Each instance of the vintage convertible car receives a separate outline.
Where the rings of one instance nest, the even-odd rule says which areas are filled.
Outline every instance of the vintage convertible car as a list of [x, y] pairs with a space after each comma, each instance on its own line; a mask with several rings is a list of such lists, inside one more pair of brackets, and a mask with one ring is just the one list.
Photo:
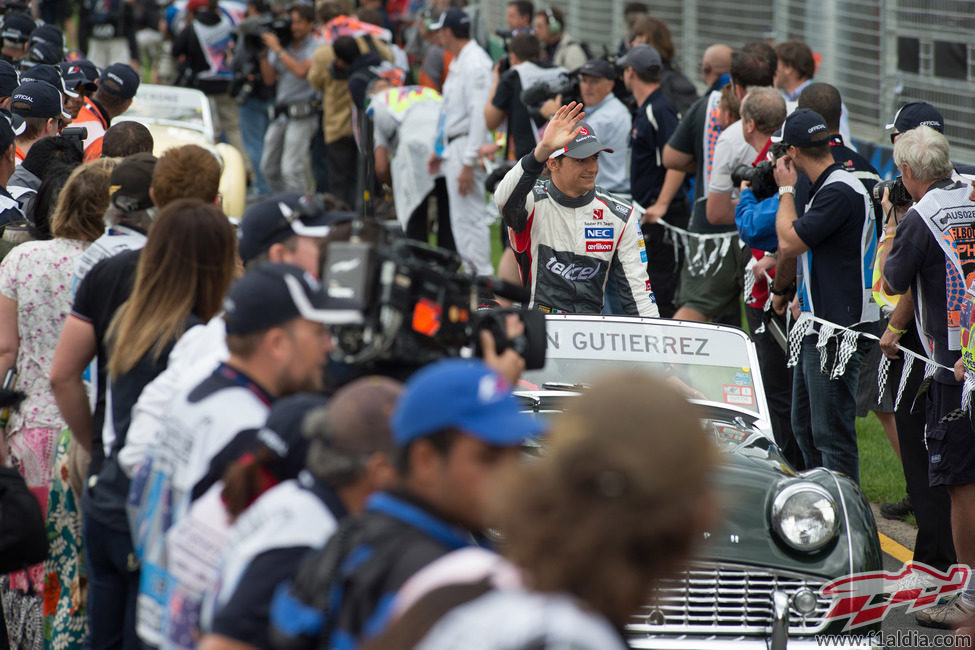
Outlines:
[[[834, 599], [821, 591], [833, 579], [881, 569], [882, 557], [873, 515], [859, 488], [845, 476], [821, 468], [798, 473], [783, 459], [773, 439], [754, 345], [743, 331], [728, 327], [667, 320], [596, 316], [548, 315], [548, 356], [544, 369], [527, 372], [517, 393], [530, 410], [543, 414], [558, 412], [595, 377], [620, 368], [636, 368], [665, 375], [697, 405], [724, 459], [714, 481], [723, 506], [721, 524], [705, 534], [693, 565], [676, 578], [665, 582], [654, 597], [626, 628], [630, 646], [637, 649], [688, 648], [817, 648], [816, 635], [841, 633], [847, 617], [828, 619]], [[870, 647], [849, 634], [838, 647]], [[864, 635], [878, 629], [867, 625], [854, 631]]]
[[225, 214], [235, 219], [241, 217], [245, 209], [246, 193], [246, 169], [241, 152], [229, 144], [217, 142], [211, 106], [205, 94], [195, 89], [148, 84], [141, 84], [132, 105], [125, 113], [118, 117], [116, 121], [131, 120], [140, 122], [149, 128], [154, 140], [154, 153], [157, 157], [170, 148], [187, 144], [195, 144], [208, 148], [221, 163], [220, 191]]

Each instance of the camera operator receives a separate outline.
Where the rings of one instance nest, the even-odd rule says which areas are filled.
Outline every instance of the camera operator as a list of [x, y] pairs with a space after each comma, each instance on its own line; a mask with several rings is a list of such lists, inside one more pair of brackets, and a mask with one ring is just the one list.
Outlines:
[[541, 10], [537, 11], [533, 20], [534, 32], [544, 46], [543, 59], [545, 63], [571, 70], [575, 70], [581, 67], [589, 58], [583, 45], [565, 31], [565, 17], [563, 11], [557, 7], [551, 6]]
[[[644, 242], [634, 207], [596, 188], [600, 152], [608, 150], [597, 138], [592, 128], [583, 121], [582, 105], [574, 102], [558, 109], [538, 145], [508, 172], [496, 190], [495, 200], [506, 225], [510, 228], [512, 245], [530, 285], [530, 306], [552, 313], [601, 313], [603, 306], [605, 287], [610, 273], [615, 275], [621, 307], [627, 314], [658, 317], [659, 313], [646, 269]], [[546, 166], [551, 174], [551, 179], [535, 185]]]
[[[969, 185], [953, 181], [948, 141], [931, 127], [924, 125], [900, 133], [894, 146], [894, 159], [906, 189], [916, 202], [899, 220], [896, 213], [887, 221], [885, 236], [894, 239], [882, 268], [884, 288], [889, 294], [903, 294], [882, 342], [886, 353], [908, 328], [908, 323], [897, 319], [901, 304], [907, 301], [913, 306], [915, 320], [928, 357], [949, 368], [960, 358], [960, 315], [968, 279], [975, 270], [975, 256], [970, 233], [975, 225], [975, 209]], [[950, 500], [950, 524], [958, 563], [975, 563], [972, 524], [975, 520], [975, 448], [972, 444], [972, 424], [968, 416], [954, 417], [961, 405], [962, 387], [951, 370], [936, 369], [925, 400], [925, 445], [927, 449], [929, 486], [946, 486]], [[915, 614], [920, 625], [948, 628], [957, 627], [975, 614], [975, 597], [970, 586], [958, 598]]]
[[75, 127], [83, 127], [87, 129], [87, 137], [84, 141], [85, 161], [93, 160], [101, 156], [103, 138], [113, 119], [125, 112], [130, 106], [140, 84], [138, 73], [126, 63], [113, 63], [104, 69], [100, 75], [97, 90], [89, 97], [85, 99], [76, 119], [71, 124]]
[[237, 104], [228, 93], [233, 76], [230, 63], [234, 26], [228, 14], [219, 7], [218, 0], [191, 0], [187, 5], [187, 24], [175, 37], [172, 47], [172, 54], [180, 63], [180, 71], [175, 85], [197, 88], [208, 97], [213, 113], [217, 118], [217, 134], [222, 133], [226, 140], [241, 152], [245, 149], [241, 136]]
[[310, 175], [310, 154], [309, 145], [317, 129], [320, 112], [317, 107], [318, 94], [307, 81], [314, 53], [320, 44], [314, 36], [315, 16], [313, 6], [305, 4], [294, 4], [288, 10], [291, 20], [292, 43], [285, 48], [276, 34], [269, 30], [261, 35], [266, 48], [259, 63], [264, 84], [276, 86], [274, 116], [266, 132], [261, 163], [262, 172], [272, 192], [288, 191], [307, 192]]
[[507, 118], [507, 149], [513, 148], [515, 157], [519, 159], [531, 152], [537, 142], [540, 124], [535, 122], [528, 108], [521, 99], [522, 90], [532, 87], [535, 82], [546, 76], [546, 69], [537, 65], [541, 55], [541, 45], [537, 37], [530, 33], [521, 33], [512, 37], [508, 44], [508, 60], [510, 67], [502, 73], [500, 60], [494, 67], [492, 88], [489, 94], [490, 100], [484, 108], [485, 123], [488, 129], [497, 129]]
[[264, 83], [260, 70], [261, 55], [264, 45], [260, 35], [271, 18], [265, 0], [248, 0], [245, 18], [238, 24], [234, 56], [231, 66], [234, 75], [229, 92], [238, 105], [238, 119], [242, 143], [254, 173], [254, 189], [257, 195], [269, 194], [270, 190], [261, 170], [264, 138], [269, 124], [268, 111], [275, 94], [274, 87]]
[[[777, 160], [774, 174], [780, 200], [776, 221], [779, 262], [773, 289], [773, 309], [781, 315], [787, 306], [786, 290], [794, 277], [784, 272], [784, 264], [799, 257], [799, 301], [801, 310], [842, 327], [860, 327], [879, 320], [879, 311], [871, 296], [869, 270], [876, 245], [872, 199], [860, 182], [831, 157], [829, 131], [822, 116], [805, 107], [792, 113], [786, 120], [777, 139], [788, 146], [785, 155]], [[843, 472], [858, 483], [859, 468], [855, 426], [856, 392], [863, 350], [853, 352], [843, 373], [834, 379], [822, 372], [817, 333], [811, 331], [802, 342], [799, 363], [794, 374], [792, 425], [807, 467], [825, 467]], [[804, 173], [812, 184], [809, 201], [801, 218], [797, 218], [795, 187], [799, 173]], [[832, 336], [822, 352], [831, 358], [838, 354], [838, 339]]]

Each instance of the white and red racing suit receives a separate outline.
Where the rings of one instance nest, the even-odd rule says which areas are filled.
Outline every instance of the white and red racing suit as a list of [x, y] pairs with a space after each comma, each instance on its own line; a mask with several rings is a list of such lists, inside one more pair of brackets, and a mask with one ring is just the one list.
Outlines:
[[511, 244], [518, 259], [523, 285], [530, 290], [530, 306], [549, 312], [562, 313], [602, 313], [605, 286], [611, 272], [615, 275], [620, 302], [628, 315], [659, 317], [659, 312], [647, 272], [646, 250], [640, 227], [640, 221], [632, 206], [597, 188], [577, 198], [566, 197], [550, 180], [537, 181], [544, 167], [530, 152], [509, 170], [496, 189], [495, 200], [505, 223], [509, 227]]

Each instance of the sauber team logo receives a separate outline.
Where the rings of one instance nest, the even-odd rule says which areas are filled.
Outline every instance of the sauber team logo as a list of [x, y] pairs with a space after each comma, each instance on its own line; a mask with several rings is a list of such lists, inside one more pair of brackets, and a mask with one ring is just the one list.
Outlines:
[[598, 208], [593, 210], [593, 219], [596, 220], [603, 220], [603, 210], [602, 208]]
[[972, 568], [965, 565], [953, 565], [944, 573], [922, 563], [905, 564], [901, 571], [893, 573], [883, 571], [857, 574], [834, 580], [822, 587], [821, 595], [833, 598], [831, 608], [825, 616], [825, 620], [847, 619], [844, 630], [848, 630], [882, 621], [894, 606], [907, 605], [907, 614], [930, 607], [961, 592], [966, 588]]
[[583, 126], [584, 127], [580, 127], [578, 135], [583, 136], [587, 136], [591, 135], [590, 130], [589, 132], [588, 128]]

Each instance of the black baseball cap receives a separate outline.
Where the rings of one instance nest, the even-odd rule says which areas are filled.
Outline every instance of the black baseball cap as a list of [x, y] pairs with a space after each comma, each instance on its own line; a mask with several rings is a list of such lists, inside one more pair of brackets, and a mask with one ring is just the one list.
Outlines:
[[350, 300], [330, 298], [322, 286], [314, 277], [298, 268], [287, 264], [264, 263], [251, 268], [232, 286], [224, 303], [224, 316], [227, 334], [246, 334], [264, 331], [297, 318], [301, 318], [328, 325], [347, 325], [361, 322], [361, 314]]
[[604, 59], [591, 59], [578, 69], [577, 74], [608, 79], [615, 80], [617, 76], [613, 65]]
[[158, 159], [149, 152], [143, 152], [124, 157], [113, 170], [109, 180], [110, 186], [109, 191], [112, 205], [123, 212], [129, 213], [150, 208], [154, 205], [149, 194], [154, 169]]
[[29, 81], [17, 87], [11, 96], [11, 112], [24, 118], [35, 117], [52, 118], [56, 117], [70, 119], [70, 115], [64, 110], [62, 94], [58, 88], [44, 81]]
[[273, 244], [281, 242], [294, 235], [321, 238], [329, 234], [332, 225], [349, 220], [353, 215], [341, 212], [323, 212], [316, 214], [304, 214], [300, 204], [302, 195], [298, 193], [279, 193], [254, 204], [244, 212], [238, 232], [240, 257], [246, 263], [269, 249]]
[[98, 83], [100, 88], [112, 94], [126, 99], [130, 99], [135, 96], [140, 83], [139, 75], [130, 65], [123, 63], [113, 63], [103, 70]]
[[24, 132], [26, 125], [22, 118], [13, 115], [5, 109], [0, 109], [0, 152], [6, 151], [13, 142], [16, 136]]
[[82, 86], [89, 92], [93, 92], [97, 87], [98, 71], [94, 64], [87, 60], [83, 59], [70, 62], [61, 62], [59, 66], [65, 87], [75, 91]]
[[454, 32], [469, 32], [471, 24], [470, 18], [466, 12], [459, 8], [451, 7], [442, 13], [437, 21], [429, 26], [429, 31], [435, 31], [447, 28]]
[[600, 143], [591, 127], [585, 122], [581, 122], [577, 125], [580, 129], [579, 134], [568, 145], [557, 150], [550, 155], [550, 158], [554, 158], [564, 155], [571, 158], [578, 159], [584, 159], [603, 151], [614, 153], [613, 149]]
[[772, 142], [781, 143], [800, 148], [807, 148], [825, 145], [829, 142], [829, 132], [823, 117], [809, 108], [799, 108], [788, 115], [781, 129], [772, 136]]
[[310, 440], [304, 435], [303, 424], [306, 417], [312, 411], [325, 406], [328, 401], [323, 394], [299, 393], [277, 400], [271, 407], [265, 425], [257, 431], [256, 448], [269, 450], [274, 457], [265, 467], [280, 481], [295, 478], [304, 469], [310, 444]]
[[0, 24], [0, 39], [22, 42], [28, 41], [31, 34], [36, 29], [36, 23], [28, 14], [22, 13], [5, 13]]
[[662, 67], [662, 59], [658, 51], [650, 45], [642, 44], [634, 46], [617, 62], [620, 68], [632, 67], [636, 73], [646, 74], [651, 72], [654, 68], [658, 69]]
[[10, 63], [0, 59], [0, 97], [7, 97], [11, 96], [15, 88], [20, 85], [18, 74], [16, 68]]
[[53, 66], [57, 66], [62, 60], [61, 50], [52, 44], [41, 42], [37, 42], [29, 45], [27, 54], [21, 61], [22, 68], [31, 68], [39, 64], [45, 64]]
[[78, 97], [77, 93], [67, 88], [61, 75], [60, 69], [57, 65], [39, 64], [35, 64], [28, 69], [23, 71], [20, 78], [22, 84], [33, 81], [43, 81], [61, 90], [62, 93], [72, 97]]
[[45, 43], [56, 47], [59, 53], [64, 49], [64, 36], [60, 29], [50, 24], [44, 24], [36, 27], [30, 35], [29, 40], [30, 44], [39, 43]]
[[929, 103], [921, 101], [914, 101], [906, 104], [899, 109], [895, 115], [892, 122], [886, 125], [887, 130], [893, 129], [899, 133], [903, 133], [919, 126], [928, 126], [943, 134], [944, 130], [944, 119], [941, 113]]

